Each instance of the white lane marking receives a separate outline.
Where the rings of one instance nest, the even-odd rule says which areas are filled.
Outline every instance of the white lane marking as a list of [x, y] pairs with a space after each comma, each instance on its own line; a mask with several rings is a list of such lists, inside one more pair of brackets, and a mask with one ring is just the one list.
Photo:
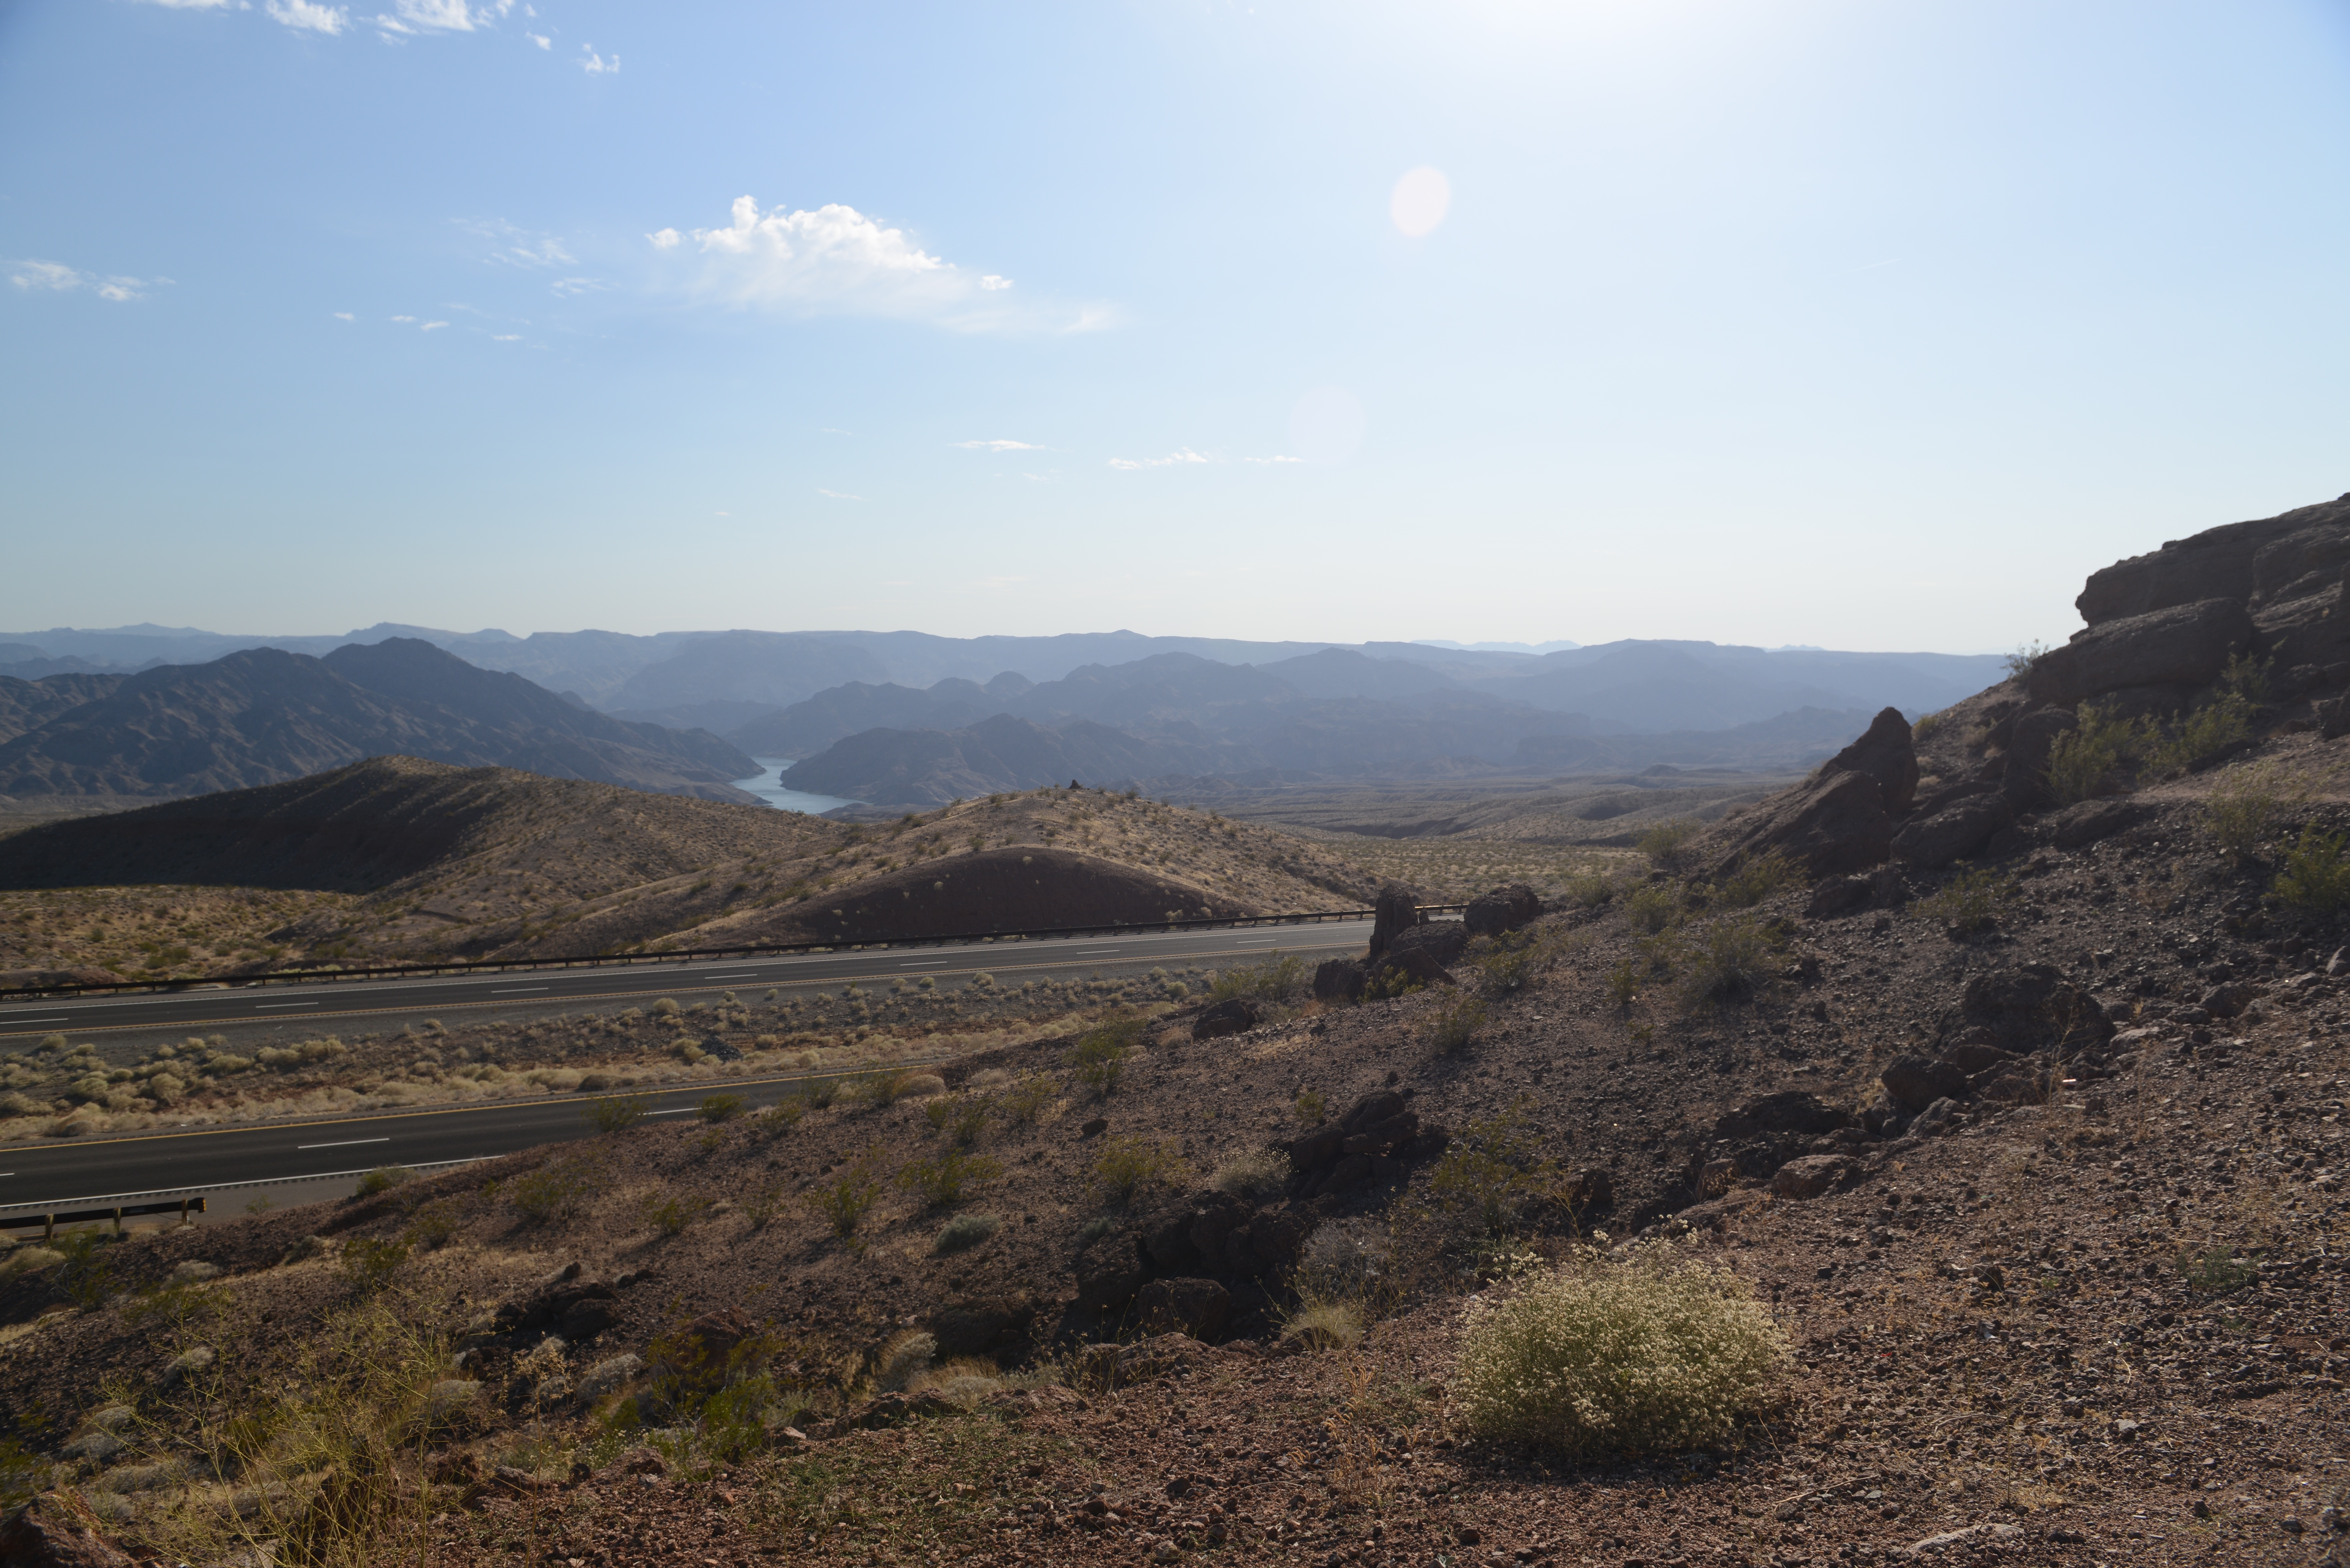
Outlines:
[[280, 1010], [298, 1008], [308, 1008], [319, 1005], [317, 1002], [303, 1002], [274, 1004], [255, 1004], [256, 1010]]
[[68, 1018], [63, 1015], [47, 1017], [16, 1018], [0, 1019], [0, 1023], [43, 1023], [68, 1022]]
[[705, 974], [702, 978], [711, 980], [718, 980], [740, 978], [754, 978], [760, 971], [726, 971], [723, 973], [712, 973]]
[[1089, 956], [1098, 954], [1112, 953], [1121, 950], [1116, 947], [1085, 950], [1077, 950], [1068, 956]]
[[671, 1109], [651, 1111], [645, 1113], [649, 1116], [659, 1116], [682, 1114], [690, 1114], [699, 1108], [695, 1106], [687, 1106]]
[[502, 991], [492, 991], [492, 996], [536, 993], [548, 991], [548, 987], [541, 986], [539, 987], [519, 988]]
[[341, 1147], [388, 1142], [392, 1140], [388, 1137], [297, 1146], [297, 1152], [314, 1149]]

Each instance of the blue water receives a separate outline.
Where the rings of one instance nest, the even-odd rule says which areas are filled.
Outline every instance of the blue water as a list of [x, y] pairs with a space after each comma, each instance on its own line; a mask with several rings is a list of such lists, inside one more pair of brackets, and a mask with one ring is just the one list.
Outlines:
[[781, 773], [793, 764], [786, 759], [754, 759], [762, 764], [763, 772], [752, 777], [734, 781], [736, 786], [759, 796], [768, 804], [780, 809], [811, 815], [817, 815], [841, 806], [858, 803], [847, 799], [794, 791], [784, 787], [777, 782]]

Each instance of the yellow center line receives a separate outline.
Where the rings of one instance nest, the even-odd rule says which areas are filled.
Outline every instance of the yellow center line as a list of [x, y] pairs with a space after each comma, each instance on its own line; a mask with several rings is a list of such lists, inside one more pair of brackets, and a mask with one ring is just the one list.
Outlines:
[[[54, 1033], [98, 1033], [138, 1031], [182, 1030], [253, 1023], [303, 1023], [317, 1020], [365, 1017], [394, 1012], [445, 1012], [631, 999], [646, 994], [642, 991], [567, 993], [530, 1002], [490, 999], [479, 1002], [449, 1001], [362, 1006], [331, 1012], [308, 1012], [279, 1019], [221, 1018], [159, 1023], [150, 1023], [55, 1026], [11, 1030], [0, 1026], [0, 1038]], [[803, 989], [908, 978], [895, 971], [797, 980], [764, 981], [768, 989]], [[951, 976], [996, 971], [1017, 972], [1074, 966], [1066, 958], [1019, 964], [972, 964], [967, 967], [926, 971], [929, 974]], [[1187, 960], [1243, 956], [1282, 950], [1277, 947], [1205, 950], [1175, 955]], [[733, 982], [661, 988], [684, 996], [736, 990]], [[1154, 961], [1146, 955], [1130, 959], [1114, 957], [1087, 967], [1102, 968]], [[1303, 945], [1309, 949], [1360, 946], [1350, 941]]]

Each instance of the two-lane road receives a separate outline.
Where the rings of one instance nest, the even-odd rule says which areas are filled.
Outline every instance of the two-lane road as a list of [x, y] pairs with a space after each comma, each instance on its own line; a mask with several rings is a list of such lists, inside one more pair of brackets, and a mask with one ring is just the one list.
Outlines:
[[[413, 1021], [477, 1009], [617, 1007], [666, 996], [682, 999], [743, 990], [886, 983], [912, 975], [1073, 978], [1124, 969], [1257, 962], [1274, 950], [1312, 958], [1361, 950], [1369, 938], [1367, 920], [1311, 925], [889, 949], [735, 961], [512, 972], [491, 976], [354, 981], [0, 1004], [0, 1041], [59, 1033], [77, 1037], [295, 1022], [348, 1028], [354, 1021]], [[581, 1135], [577, 1096], [296, 1122], [176, 1129], [135, 1137], [0, 1147], [0, 1210], [35, 1205], [71, 1206], [341, 1175], [389, 1165], [414, 1166], [490, 1157]], [[652, 1095], [654, 1115], [688, 1115], [702, 1096], [730, 1086], [761, 1103], [777, 1097], [798, 1077], [704, 1083]]]

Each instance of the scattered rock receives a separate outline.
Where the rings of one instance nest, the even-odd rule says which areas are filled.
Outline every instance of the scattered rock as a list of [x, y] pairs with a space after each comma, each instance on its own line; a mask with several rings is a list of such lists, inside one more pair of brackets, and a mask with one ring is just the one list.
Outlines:
[[1802, 1090], [1790, 1090], [1762, 1096], [1735, 1106], [1719, 1118], [1715, 1129], [1716, 1137], [1744, 1137], [1759, 1132], [1784, 1132], [1815, 1136], [1856, 1125], [1851, 1114]]
[[1263, 1016], [1258, 1005], [1249, 998], [1234, 997], [1213, 1004], [1204, 1010], [1194, 1022], [1191, 1037], [1197, 1042], [1243, 1033], [1257, 1026]]
[[2012, 825], [2014, 815], [2003, 794], [1991, 794], [1964, 798], [1932, 814], [1906, 823], [1891, 841], [1890, 853], [1899, 863], [1923, 870], [1936, 869], [1972, 855], [1984, 846], [1994, 835]]
[[1541, 900], [1530, 886], [1521, 883], [1493, 888], [1470, 901], [1461, 924], [1469, 935], [1498, 936], [1528, 925], [1541, 915]]
[[2052, 815], [2047, 820], [2052, 843], [2060, 849], [2074, 849], [2107, 838], [2132, 826], [2146, 815], [2145, 808], [2126, 799], [2085, 801]]
[[167, 1362], [162, 1373], [161, 1385], [166, 1389], [173, 1388], [188, 1378], [209, 1370], [217, 1361], [217, 1353], [210, 1346], [195, 1346]]
[[[1864, 874], [1825, 879], [1814, 889], [1804, 909], [1804, 918], [1814, 919], [1834, 919], [1866, 907], [1871, 901], [1874, 885], [1873, 879]], [[1895, 854], [1899, 852], [1899, 838], [1898, 835], [1894, 846]]]
[[2250, 985], [2241, 982], [2220, 984], [2200, 998], [2199, 1004], [2214, 1018], [2232, 1018], [2243, 1012], [2252, 1002], [2256, 994]]
[[220, 1277], [224, 1272], [218, 1265], [203, 1261], [192, 1259], [181, 1262], [171, 1272], [167, 1279], [168, 1285], [182, 1286], [207, 1282]]
[[1912, 1555], [1920, 1555], [1942, 1552], [1951, 1547], [1979, 1541], [1998, 1542], [2022, 1540], [2024, 1532], [2022, 1527], [2004, 1523], [1985, 1523], [1926, 1537], [1907, 1548]]
[[1965, 1093], [1966, 1075], [1956, 1067], [1912, 1054], [1897, 1055], [1878, 1075], [1890, 1098], [1905, 1112], [1920, 1113], [1936, 1101]]

